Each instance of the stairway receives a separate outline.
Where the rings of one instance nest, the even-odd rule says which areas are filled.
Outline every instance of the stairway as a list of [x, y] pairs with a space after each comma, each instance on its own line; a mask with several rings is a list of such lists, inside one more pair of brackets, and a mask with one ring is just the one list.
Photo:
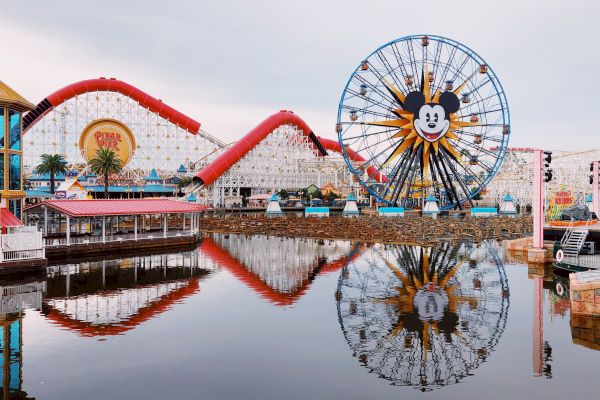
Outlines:
[[588, 229], [578, 229], [574, 228], [566, 231], [561, 242], [564, 254], [569, 257], [577, 257], [583, 246], [588, 234]]

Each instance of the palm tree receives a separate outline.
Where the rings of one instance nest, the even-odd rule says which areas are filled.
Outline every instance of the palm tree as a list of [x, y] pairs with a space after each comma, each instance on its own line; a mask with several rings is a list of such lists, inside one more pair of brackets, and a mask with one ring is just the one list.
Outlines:
[[50, 178], [50, 191], [53, 195], [55, 191], [55, 176], [60, 173], [64, 174], [67, 172], [66, 161], [62, 155], [58, 154], [42, 154], [41, 157], [42, 162], [35, 168], [36, 173], [42, 175], [49, 174]]
[[93, 172], [104, 177], [104, 198], [108, 198], [109, 175], [119, 173], [123, 170], [123, 164], [113, 149], [107, 148], [100, 148], [96, 150], [95, 157], [89, 160], [88, 165]]

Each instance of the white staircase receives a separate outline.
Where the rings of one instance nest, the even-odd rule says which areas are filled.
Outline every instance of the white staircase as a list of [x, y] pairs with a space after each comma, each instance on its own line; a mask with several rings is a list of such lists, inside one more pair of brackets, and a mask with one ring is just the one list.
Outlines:
[[588, 234], [588, 229], [583, 229], [571, 228], [566, 231], [561, 241], [562, 248], [565, 256], [572, 257], [578, 257], [579, 254], [583, 246]]

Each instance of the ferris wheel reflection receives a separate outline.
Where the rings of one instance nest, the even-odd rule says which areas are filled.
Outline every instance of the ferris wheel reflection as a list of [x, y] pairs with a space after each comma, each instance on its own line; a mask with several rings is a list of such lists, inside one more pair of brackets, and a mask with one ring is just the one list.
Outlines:
[[506, 325], [509, 302], [509, 290], [504, 268], [494, 248], [487, 243], [478, 248], [466, 243], [454, 245], [448, 243], [435, 247], [373, 245], [360, 259], [346, 265], [340, 275], [336, 295], [339, 321], [348, 344], [361, 364], [380, 377], [400, 386], [411, 386], [426, 391], [459, 382], [486, 361], [498, 342]]

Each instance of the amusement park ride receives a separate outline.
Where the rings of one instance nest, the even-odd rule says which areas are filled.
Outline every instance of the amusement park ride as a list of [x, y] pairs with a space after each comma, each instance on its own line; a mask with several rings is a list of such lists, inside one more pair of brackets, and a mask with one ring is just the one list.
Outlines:
[[[372, 174], [348, 162], [348, 167], [363, 186], [382, 203], [407, 207], [419, 206], [429, 193], [439, 198], [443, 208], [461, 208], [481, 192], [500, 168], [510, 136], [510, 116], [505, 93], [500, 82], [490, 66], [474, 51], [453, 40], [438, 36], [416, 35], [401, 38], [383, 45], [362, 61], [351, 76], [343, 92], [339, 107], [336, 129], [342, 148], [349, 147], [367, 158], [366, 163], [374, 168]], [[498, 147], [496, 151], [488, 150], [490, 146]]]
[[140, 183], [154, 168], [164, 179], [183, 171], [195, 181], [188, 189], [201, 201], [217, 206], [226, 204], [228, 198], [242, 198], [279, 189], [298, 190], [313, 184], [333, 184], [344, 192], [369, 195], [382, 204], [422, 208], [425, 197], [436, 196], [442, 209], [463, 208], [477, 198], [500, 168], [505, 155], [510, 134], [510, 116], [505, 93], [499, 80], [487, 62], [471, 49], [453, 40], [434, 35], [416, 35], [401, 38], [383, 45], [359, 63], [343, 90], [336, 123], [337, 141], [318, 137], [301, 118], [290, 111], [281, 111], [268, 118], [238, 141], [229, 145], [200, 129], [200, 123], [129, 84], [112, 78], [91, 79], [69, 85], [48, 96], [24, 117], [24, 169], [32, 174], [43, 153], [62, 154], [67, 161], [71, 176], [84, 177], [89, 172], [88, 161], [98, 147], [112, 147], [125, 163], [124, 171], [112, 179], [114, 185]]
[[[238, 141], [228, 144], [200, 129], [200, 123], [128, 83], [111, 78], [90, 79], [69, 85], [48, 96], [23, 118], [23, 165], [26, 175], [33, 173], [43, 154], [62, 154], [68, 163], [69, 175], [84, 180], [89, 171], [87, 164], [97, 147], [112, 147], [126, 164], [123, 172], [111, 178], [111, 185], [141, 185], [154, 168], [163, 181], [186, 175], [195, 181], [186, 191], [194, 193], [199, 202], [221, 206], [258, 194], [268, 193], [275, 189], [300, 190], [312, 185], [332, 184], [345, 195], [353, 191], [359, 199], [369, 195], [382, 205], [423, 208], [426, 197], [437, 198], [441, 209], [462, 208], [477, 199], [496, 204], [508, 193], [520, 207], [531, 206], [533, 149], [507, 147], [511, 131], [509, 109], [502, 85], [488, 63], [471, 49], [453, 40], [434, 35], [416, 35], [401, 38], [381, 46], [358, 64], [344, 88], [339, 105], [336, 128], [338, 141], [320, 137], [295, 113], [283, 110], [269, 117]], [[600, 159], [600, 150], [574, 152], [554, 151], [554, 179], [545, 184], [547, 210], [556, 215], [555, 193], [569, 192], [573, 203], [582, 203], [589, 191], [586, 170], [590, 162]]]

